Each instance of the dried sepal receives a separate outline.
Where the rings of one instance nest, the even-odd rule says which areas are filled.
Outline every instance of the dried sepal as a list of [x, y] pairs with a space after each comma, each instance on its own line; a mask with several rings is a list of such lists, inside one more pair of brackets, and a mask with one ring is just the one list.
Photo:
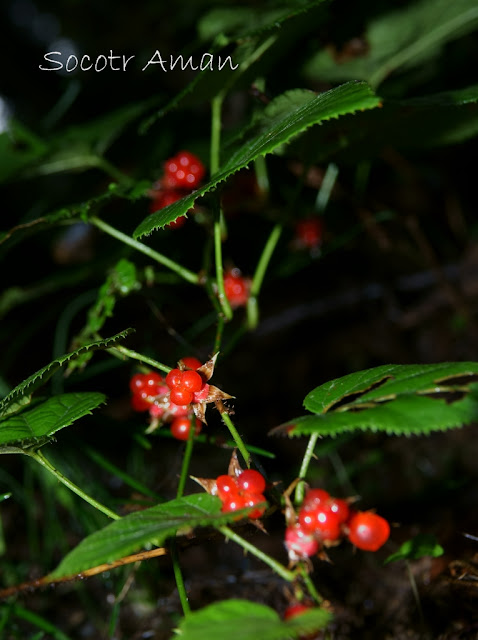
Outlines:
[[217, 486], [216, 479], [208, 478], [199, 478], [194, 476], [190, 476], [190, 478], [200, 485], [205, 491], [211, 495], [217, 495]]
[[228, 475], [237, 478], [243, 472], [243, 468], [240, 466], [237, 453], [237, 449], [235, 447], [232, 453], [228, 468]]

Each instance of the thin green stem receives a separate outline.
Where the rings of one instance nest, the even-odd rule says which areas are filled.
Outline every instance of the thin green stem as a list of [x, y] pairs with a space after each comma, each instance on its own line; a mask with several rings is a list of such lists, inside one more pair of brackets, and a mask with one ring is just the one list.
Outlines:
[[321, 186], [318, 192], [315, 204], [315, 209], [318, 213], [322, 213], [326, 208], [338, 175], [339, 169], [333, 162], [328, 164]]
[[233, 312], [228, 299], [225, 293], [224, 284], [224, 273], [222, 259], [222, 237], [223, 215], [220, 210], [214, 224], [214, 244], [216, 273], [216, 279], [218, 291], [218, 296], [222, 311], [227, 320], [231, 320], [233, 316]]
[[248, 325], [249, 329], [255, 329], [258, 323], [258, 313], [257, 298], [264, 279], [267, 268], [282, 232], [282, 225], [278, 223], [273, 228], [268, 238], [258, 262], [252, 281], [250, 295], [248, 302], [247, 309]]
[[192, 455], [193, 448], [195, 436], [195, 430], [194, 426], [195, 420], [195, 415], [189, 416], [190, 424], [189, 436], [186, 442], [186, 446], [184, 455], [182, 461], [181, 472], [176, 497], [179, 498], [183, 496], [185, 486], [188, 476], [190, 463]]
[[224, 422], [228, 428], [238, 448], [241, 453], [246, 464], [249, 469], [250, 466], [250, 455], [244, 443], [235, 426], [231, 420], [227, 412], [222, 412], [221, 416]]
[[34, 459], [53, 475], [68, 488], [92, 506], [114, 520], [120, 519], [120, 516], [115, 513], [108, 508], [97, 501], [86, 493], [61, 473], [46, 459], [41, 450], [25, 452], [26, 454]]
[[220, 149], [221, 127], [221, 116], [224, 94], [221, 92], [213, 98], [211, 102], [211, 131], [210, 154], [210, 172], [212, 177], [218, 172], [220, 165]]
[[233, 541], [255, 556], [266, 564], [286, 581], [293, 582], [296, 577], [296, 573], [288, 569], [252, 544], [247, 541], [232, 530], [226, 526], [217, 527], [224, 536]]
[[140, 242], [125, 234], [95, 216], [89, 217], [89, 222], [93, 224], [101, 230], [127, 245], [146, 255], [157, 262], [173, 271], [192, 284], [199, 284], [199, 275], [186, 268]]
[[221, 314], [217, 319], [217, 328], [214, 346], [213, 353], [217, 353], [220, 350], [222, 339], [224, 327], [224, 318]]
[[171, 556], [173, 565], [173, 569], [177, 588], [181, 604], [183, 610], [184, 616], [187, 616], [191, 611], [183, 577], [182, 575], [176, 541], [173, 539], [170, 549]]
[[266, 160], [265, 156], [258, 156], [254, 162], [257, 183], [262, 194], [268, 194], [270, 190], [270, 187], [267, 169]]
[[300, 569], [301, 576], [312, 598], [319, 604], [323, 603], [323, 599], [318, 592], [315, 587], [304, 565], [301, 565], [301, 571]]
[[165, 365], [160, 362], [125, 347], [121, 345], [115, 346], [106, 350], [116, 357], [123, 359], [125, 357], [130, 358], [149, 365], [167, 374], [172, 368]]
[[301, 504], [304, 498], [304, 494], [305, 484], [303, 480], [306, 477], [309, 465], [313, 455], [318, 438], [318, 434], [315, 433], [310, 436], [304, 456], [302, 462], [299, 473], [301, 480], [298, 484], [295, 493], [295, 500], [296, 504]]

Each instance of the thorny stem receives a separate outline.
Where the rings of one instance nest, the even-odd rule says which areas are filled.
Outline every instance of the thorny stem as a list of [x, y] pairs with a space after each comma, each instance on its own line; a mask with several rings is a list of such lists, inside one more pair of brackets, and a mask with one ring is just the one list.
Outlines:
[[26, 455], [30, 456], [56, 477], [61, 482], [68, 488], [92, 506], [112, 519], [117, 520], [121, 517], [103, 505], [87, 494], [55, 468], [52, 463], [48, 461], [40, 450], [35, 451], [25, 451]]
[[286, 581], [293, 582], [296, 577], [296, 573], [289, 570], [281, 564], [244, 539], [228, 527], [226, 526], [217, 527], [224, 536], [233, 541], [255, 556], [266, 564]]
[[250, 466], [250, 455], [244, 443], [235, 426], [231, 420], [227, 412], [222, 412], [221, 416], [224, 422], [228, 428], [238, 448], [241, 453], [246, 464], [249, 469]]
[[123, 233], [95, 216], [90, 216], [89, 222], [118, 240], [144, 254], [159, 263], [173, 271], [192, 284], [199, 284], [199, 275], [191, 271], [160, 253], [152, 249], [148, 246]]
[[306, 477], [309, 465], [312, 458], [319, 434], [315, 433], [310, 436], [308, 444], [304, 455], [299, 473], [299, 476], [301, 479], [297, 486], [295, 494], [295, 504], [301, 504], [304, 498], [304, 494], [305, 484], [303, 479]]
[[282, 230], [282, 224], [276, 224], [273, 228], [265, 245], [256, 268], [253, 278], [251, 288], [250, 295], [247, 306], [248, 328], [252, 329], [256, 328], [258, 323], [258, 316], [257, 297], [261, 287], [268, 266], [273, 253], [280, 237]]
[[129, 349], [121, 345], [110, 348], [106, 350], [116, 357], [121, 358], [123, 356], [142, 362], [162, 371], [167, 374], [172, 368], [155, 360], [137, 352]]

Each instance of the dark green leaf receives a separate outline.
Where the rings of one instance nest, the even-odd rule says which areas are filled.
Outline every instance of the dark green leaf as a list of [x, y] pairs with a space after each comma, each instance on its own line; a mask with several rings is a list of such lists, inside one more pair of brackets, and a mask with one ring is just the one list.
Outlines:
[[237, 514], [221, 514], [221, 503], [219, 499], [206, 493], [199, 493], [173, 500], [126, 516], [112, 523], [84, 539], [80, 544], [67, 555], [51, 576], [56, 578], [66, 575], [74, 574], [103, 563], [110, 562], [137, 551], [148, 544], [161, 545], [167, 538], [180, 533], [187, 533], [196, 527], [210, 525], [215, 526], [231, 522]]
[[322, 609], [314, 608], [285, 622], [281, 621], [276, 611], [262, 604], [236, 599], [231, 599], [212, 604], [198, 611], [193, 612], [183, 619], [176, 633], [183, 640], [232, 640], [287, 640], [315, 632], [325, 627], [331, 621], [331, 615]]
[[398, 551], [392, 554], [385, 560], [385, 564], [403, 559], [412, 560], [419, 559], [423, 557], [430, 556], [435, 558], [443, 555], [444, 551], [443, 547], [439, 544], [434, 536], [430, 534], [419, 534], [411, 539], [404, 542], [401, 546]]
[[229, 159], [218, 174], [208, 183], [193, 193], [149, 216], [134, 230], [134, 237], [138, 238], [149, 234], [173, 221], [193, 208], [196, 199], [211, 190], [234, 173], [247, 166], [258, 157], [272, 152], [295, 136], [313, 125], [347, 113], [352, 113], [358, 110], [373, 108], [379, 105], [380, 100], [365, 83], [351, 82], [321, 94], [301, 106], [296, 107], [290, 112], [285, 114], [270, 126], [257, 135], [246, 141]]
[[422, 0], [421, 2], [407, 3], [403, 8], [383, 14], [370, 23], [365, 34], [365, 40], [369, 49], [365, 54], [346, 61], [336, 61], [331, 50], [322, 50], [313, 57], [306, 66], [305, 72], [309, 77], [326, 81], [341, 81], [353, 79], [365, 80], [376, 88], [386, 77], [398, 69], [408, 68], [419, 65], [437, 54], [446, 43], [474, 30], [478, 24], [478, 8], [475, 0]]
[[55, 372], [71, 360], [86, 352], [101, 349], [105, 349], [109, 348], [125, 338], [132, 333], [133, 329], [127, 329], [112, 337], [87, 344], [72, 352], [64, 355], [56, 359], [30, 376], [18, 385], [6, 396], [0, 402], [0, 417], [6, 416], [20, 409], [22, 405], [29, 401], [29, 396], [37, 389], [46, 383]]
[[33, 402], [22, 410], [0, 422], [0, 446], [8, 445], [16, 442], [20, 448], [27, 448], [33, 444], [37, 444], [39, 439], [48, 438], [61, 429], [68, 426], [85, 415], [91, 414], [92, 410], [105, 402], [106, 398], [103, 394], [94, 392], [86, 393], [71, 393], [55, 396], [43, 401]]

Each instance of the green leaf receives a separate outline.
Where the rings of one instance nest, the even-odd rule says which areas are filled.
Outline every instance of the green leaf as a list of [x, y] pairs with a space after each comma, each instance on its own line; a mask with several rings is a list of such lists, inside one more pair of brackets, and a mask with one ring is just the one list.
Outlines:
[[29, 402], [29, 398], [34, 391], [46, 383], [55, 372], [71, 360], [86, 352], [101, 349], [106, 349], [111, 347], [132, 333], [134, 329], [127, 329], [112, 337], [92, 342], [77, 349], [54, 360], [47, 365], [30, 376], [18, 385], [6, 396], [0, 402], [0, 417], [6, 416], [21, 409], [21, 406]]
[[430, 534], [419, 534], [411, 539], [404, 542], [401, 546], [398, 551], [392, 554], [385, 559], [385, 564], [403, 559], [410, 560], [415, 560], [423, 557], [430, 556], [435, 558], [443, 555], [444, 551], [443, 547], [439, 544], [434, 536]]
[[408, 3], [402, 8], [382, 15], [370, 22], [365, 35], [365, 40], [369, 48], [368, 54], [345, 61], [337, 62], [329, 50], [322, 50], [309, 61], [305, 68], [305, 75], [321, 81], [341, 81], [353, 79], [365, 80], [375, 87], [396, 70], [420, 65], [432, 57], [438, 54], [446, 43], [474, 30], [478, 24], [478, 7], [475, 0], [423, 0], [420, 2]]
[[5, 182], [14, 176], [15, 174], [39, 159], [47, 152], [48, 146], [25, 127], [13, 119], [8, 122], [8, 130], [0, 134], [0, 182]]
[[191, 194], [157, 212], [150, 215], [137, 227], [133, 234], [136, 239], [165, 226], [193, 208], [195, 201], [234, 173], [244, 168], [257, 158], [272, 152], [312, 125], [349, 113], [364, 109], [374, 108], [380, 104], [380, 100], [365, 83], [352, 82], [318, 95], [303, 105], [293, 108], [291, 112], [284, 114], [257, 135], [247, 140], [229, 159], [218, 174], [208, 183]]
[[105, 402], [106, 398], [103, 394], [95, 392], [69, 393], [52, 397], [44, 401], [37, 401], [12, 416], [0, 421], [0, 445], [4, 446], [14, 443], [22, 443], [17, 445], [23, 449], [36, 444], [44, 438], [48, 438], [61, 429], [70, 425], [77, 420], [88, 414], [94, 409]]
[[111, 562], [137, 551], [148, 544], [161, 545], [167, 538], [177, 534], [188, 533], [195, 527], [212, 525], [216, 526], [233, 521], [238, 515], [221, 513], [221, 503], [219, 499], [206, 493], [200, 493], [183, 497], [128, 515], [85, 538], [81, 543], [66, 556], [51, 576], [56, 578], [77, 573], [106, 562]]
[[214, 603], [190, 614], [181, 621], [179, 628], [176, 632], [182, 640], [238, 640], [287, 640], [315, 632], [325, 627], [331, 621], [331, 615], [322, 609], [314, 608], [285, 622], [281, 621], [276, 611], [265, 605], [238, 599], [231, 599]]
[[347, 431], [360, 430], [382, 431], [397, 435], [427, 434], [433, 431], [454, 428], [470, 423], [478, 419], [478, 384], [474, 381], [478, 373], [478, 363], [467, 362], [463, 363], [443, 363], [428, 365], [387, 365], [354, 373], [321, 385], [308, 394], [304, 401], [305, 407], [316, 414], [302, 417], [290, 421], [273, 430], [274, 434], [301, 435], [305, 434], [336, 435]]

